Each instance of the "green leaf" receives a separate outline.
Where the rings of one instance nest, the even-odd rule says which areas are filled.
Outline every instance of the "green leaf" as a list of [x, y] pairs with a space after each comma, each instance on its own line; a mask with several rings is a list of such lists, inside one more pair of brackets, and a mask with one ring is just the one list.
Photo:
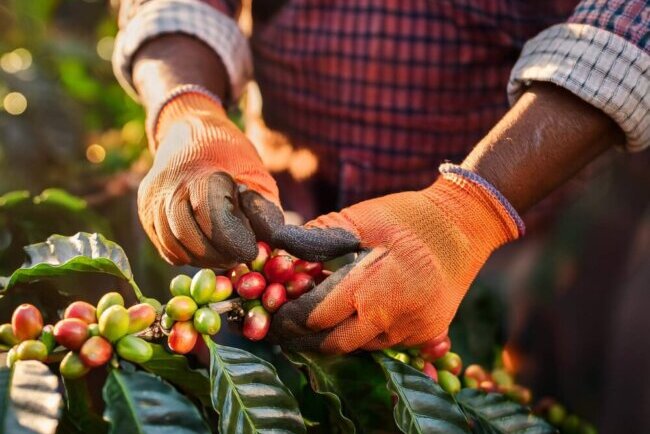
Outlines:
[[4, 368], [0, 370], [0, 432], [15, 434], [53, 434], [58, 426], [61, 397], [57, 390], [58, 386], [58, 378], [50, 372], [45, 364], [35, 361], [20, 361], [15, 363], [12, 369]]
[[196, 407], [184, 396], [178, 392], [170, 385], [154, 375], [142, 371], [130, 372], [114, 369], [109, 374], [103, 389], [103, 397], [106, 404], [104, 418], [110, 423], [109, 434], [121, 434], [125, 433], [134, 434], [210, 434], [209, 430]]
[[52, 235], [45, 242], [30, 245], [25, 247], [28, 258], [24, 264], [10, 276], [6, 289], [9, 289], [20, 283], [27, 283], [42, 279], [69, 275], [73, 273], [105, 273], [127, 281], [132, 287], [138, 299], [142, 298], [142, 294], [134, 281], [128, 258], [122, 248], [117, 244], [108, 240], [101, 234], [80, 232], [70, 237], [59, 235]]
[[493, 393], [488, 394], [472, 389], [464, 389], [455, 396], [462, 409], [474, 422], [474, 431], [489, 434], [512, 434], [516, 433], [537, 434], [555, 433], [558, 431], [544, 420], [531, 414], [530, 409], [517, 403], [511, 401], [501, 394]]
[[[313, 390], [325, 397], [331, 414], [334, 416], [333, 420], [341, 431], [345, 433], [356, 433], [356, 428], [351, 419], [344, 414], [342, 399], [344, 385], [340, 383], [343, 378], [332, 374], [331, 367], [339, 362], [342, 357], [336, 356], [328, 356], [316, 353], [296, 352], [285, 352], [286, 356], [293, 364], [307, 368], [309, 376], [309, 381]], [[349, 412], [354, 403], [346, 403], [347, 409]]]
[[374, 357], [384, 371], [388, 382], [388, 388], [397, 395], [398, 400], [394, 410], [394, 418], [401, 431], [408, 434], [425, 433], [429, 434], [436, 433], [470, 433], [469, 425], [463, 414], [451, 395], [447, 393], [423, 373], [410, 366], [377, 352]]
[[83, 377], [78, 379], [72, 380], [63, 378], [66, 395], [66, 399], [64, 412], [59, 431], [61, 430], [61, 424], [66, 426], [66, 432], [70, 432], [82, 434], [85, 433], [102, 434], [107, 432], [108, 425], [95, 410], [92, 406], [92, 397], [88, 388], [87, 377]]
[[213, 406], [220, 416], [219, 425], [219, 433], [224, 434], [229, 433], [240, 434], [272, 431], [294, 433], [307, 433], [295, 399], [279, 379], [273, 366], [267, 362], [243, 350], [219, 345], [213, 342], [208, 335], [203, 337], [209, 349], [211, 361], [210, 372]]
[[153, 350], [153, 355], [150, 360], [140, 365], [144, 369], [163, 378], [173, 384], [187, 394], [197, 397], [203, 405], [211, 407], [211, 397], [210, 380], [206, 372], [202, 372], [191, 368], [186, 357], [182, 355], [169, 353], [162, 345], [152, 344]]

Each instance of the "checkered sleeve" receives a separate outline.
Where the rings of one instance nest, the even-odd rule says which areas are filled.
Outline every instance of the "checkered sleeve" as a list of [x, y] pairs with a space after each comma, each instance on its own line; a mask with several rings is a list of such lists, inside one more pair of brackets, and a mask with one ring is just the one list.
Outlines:
[[509, 100], [514, 103], [532, 81], [551, 82], [567, 89], [582, 99], [598, 108], [615, 120], [626, 134], [626, 150], [638, 151], [650, 146], [650, 3], [645, 0], [583, 0], [576, 8], [567, 22], [546, 29], [525, 44], [519, 59], [512, 70], [508, 87]]
[[119, 15], [120, 30], [117, 36], [112, 62], [115, 75], [122, 86], [130, 95], [137, 99], [132, 80], [132, 61], [137, 50], [147, 41], [163, 34], [180, 33], [190, 35], [200, 40], [213, 49], [223, 62], [229, 77], [230, 88], [229, 99], [237, 101], [245, 85], [252, 75], [252, 61], [248, 42], [238, 27], [234, 19], [239, 9], [238, 1], [229, 0], [122, 0]]

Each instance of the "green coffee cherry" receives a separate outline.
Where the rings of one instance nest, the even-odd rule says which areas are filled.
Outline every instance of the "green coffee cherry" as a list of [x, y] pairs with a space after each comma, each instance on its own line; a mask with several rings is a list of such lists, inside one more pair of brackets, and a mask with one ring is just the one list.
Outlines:
[[170, 330], [172, 328], [175, 321], [169, 316], [166, 313], [162, 315], [160, 322], [162, 328], [166, 330]]
[[461, 384], [459, 378], [446, 370], [438, 370], [438, 382], [442, 389], [448, 393], [453, 395], [459, 392], [461, 388]]
[[39, 338], [39, 339], [46, 347], [49, 354], [56, 346], [56, 341], [54, 337], [54, 332], [53, 334], [54, 327], [51, 325], [46, 325], [43, 329]]
[[503, 369], [496, 369], [492, 371], [492, 379], [495, 383], [503, 388], [509, 388], [514, 385], [514, 381], [512, 377], [508, 372]]
[[410, 364], [415, 368], [421, 371], [423, 370], [425, 364], [425, 360], [422, 358], [418, 356], [414, 357], [412, 357], [411, 360]]
[[91, 337], [98, 336], [100, 335], [99, 326], [98, 324], [90, 324], [88, 327], [89, 336]]
[[570, 415], [566, 417], [561, 426], [562, 432], [568, 434], [579, 434], [579, 430], [581, 425], [580, 419], [575, 415]]
[[190, 289], [192, 278], [184, 274], [180, 274], [173, 278], [170, 283], [170, 291], [173, 296], [177, 296], [181, 295], [190, 296]]
[[71, 351], [65, 356], [61, 362], [60, 367], [60, 372], [63, 377], [69, 379], [76, 379], [84, 376], [89, 372], [90, 368], [85, 365], [77, 353]]
[[435, 366], [440, 370], [445, 370], [451, 373], [456, 376], [459, 375], [462, 370], [462, 361], [459, 355], [452, 352], [448, 352], [440, 358], [435, 361]]
[[554, 404], [549, 408], [548, 412], [548, 416], [547, 418], [550, 423], [556, 426], [560, 426], [566, 417], [566, 409], [562, 405], [558, 404]]
[[185, 296], [175, 296], [167, 303], [166, 310], [166, 314], [174, 320], [177, 321], [187, 321], [191, 319], [198, 307], [196, 302], [191, 297]]
[[48, 352], [46, 347], [44, 343], [40, 341], [36, 340], [27, 340], [20, 343], [17, 348], [16, 353], [18, 360], [37, 360], [43, 362], [47, 359]]
[[109, 292], [104, 295], [98, 302], [96, 311], [97, 319], [99, 320], [104, 312], [110, 307], [115, 305], [124, 306], [124, 300], [121, 294], [117, 292]]
[[156, 313], [157, 314], [158, 314], [162, 313], [163, 309], [162, 304], [157, 299], [153, 298], [143, 298], [141, 302], [151, 305], [154, 309]]
[[17, 347], [13, 347], [8, 351], [6, 359], [6, 364], [8, 368], [12, 368], [14, 364], [18, 359], [17, 354]]
[[127, 309], [120, 305], [112, 305], [103, 312], [99, 320], [99, 331], [101, 335], [111, 342], [115, 342], [128, 333], [129, 325], [129, 315]]
[[17, 345], [20, 341], [15, 335], [12, 328], [12, 324], [7, 323], [0, 325], [0, 342], [5, 344], [11, 346]]
[[151, 359], [153, 352], [153, 348], [148, 342], [141, 338], [131, 335], [127, 335], [118, 341], [116, 348], [116, 350], [119, 356], [124, 359], [136, 363], [144, 363]]
[[209, 307], [205, 307], [197, 310], [194, 315], [194, 326], [198, 333], [202, 334], [213, 335], [217, 333], [220, 329], [221, 325], [221, 320], [219, 314], [213, 311]]
[[197, 304], [201, 305], [209, 303], [216, 288], [216, 274], [210, 269], [202, 269], [195, 274], [191, 281], [190, 290], [191, 297], [195, 300]]

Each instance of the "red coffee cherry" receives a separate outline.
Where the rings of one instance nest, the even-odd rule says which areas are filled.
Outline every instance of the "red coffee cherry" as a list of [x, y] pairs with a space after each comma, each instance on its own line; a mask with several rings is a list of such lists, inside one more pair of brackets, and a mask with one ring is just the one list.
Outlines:
[[277, 311], [283, 304], [287, 302], [287, 292], [285, 288], [282, 284], [276, 283], [272, 283], [267, 287], [262, 296], [262, 304], [265, 309], [269, 312], [273, 313]]
[[420, 349], [420, 353], [423, 358], [428, 361], [434, 361], [440, 358], [446, 354], [451, 348], [451, 344], [450, 340], [447, 336], [441, 340], [435, 340], [424, 344]]
[[27, 340], [37, 339], [40, 334], [43, 327], [43, 319], [39, 310], [34, 306], [30, 304], [22, 304], [15, 309], [12, 316], [12, 329], [14, 334], [20, 341]]
[[451, 373], [456, 376], [459, 375], [462, 370], [462, 361], [459, 355], [455, 353], [451, 352], [447, 352], [444, 356], [435, 361], [435, 366], [439, 369], [445, 370]]
[[306, 273], [315, 278], [319, 277], [323, 270], [323, 264], [320, 262], [311, 262], [299, 259], [294, 262], [295, 273]]
[[174, 324], [168, 337], [168, 344], [171, 350], [179, 354], [188, 354], [194, 347], [198, 337], [198, 333], [194, 327], [192, 321], [179, 321]]
[[75, 301], [69, 305], [66, 309], [64, 313], [64, 318], [76, 318], [80, 319], [88, 324], [92, 324], [97, 322], [96, 312], [96, 308], [89, 303], [82, 301]]
[[244, 319], [243, 328], [243, 335], [250, 340], [255, 341], [262, 340], [267, 334], [270, 327], [271, 317], [269, 313], [261, 306], [255, 306], [248, 311]]
[[423, 373], [430, 377], [434, 382], [438, 382], [438, 373], [437, 369], [433, 366], [433, 364], [429, 362], [425, 362], [423, 369]]
[[237, 283], [237, 292], [242, 298], [250, 300], [259, 298], [263, 292], [266, 286], [266, 281], [261, 273], [257, 272], [250, 272], [240, 277]]
[[84, 343], [79, 352], [79, 356], [85, 365], [91, 368], [99, 367], [107, 363], [113, 355], [113, 348], [109, 341], [100, 336], [95, 336], [90, 338]]
[[228, 275], [234, 288], [236, 288], [238, 280], [244, 275], [250, 272], [250, 270], [246, 264], [239, 264], [234, 267], [228, 271], [227, 275]]
[[270, 258], [266, 263], [264, 267], [264, 273], [270, 283], [284, 283], [292, 277], [294, 273], [294, 266], [292, 258], [285, 255], [281, 255]]
[[265, 264], [271, 255], [271, 248], [267, 243], [260, 241], [257, 242], [258, 253], [255, 259], [251, 262], [250, 267], [253, 271], [262, 272]]
[[77, 318], [69, 318], [58, 321], [53, 330], [54, 337], [57, 343], [71, 350], [76, 351], [80, 349], [83, 344], [89, 337], [88, 324], [85, 322]]
[[295, 299], [314, 288], [315, 284], [313, 277], [306, 273], [295, 273], [285, 284], [286, 289], [288, 298]]

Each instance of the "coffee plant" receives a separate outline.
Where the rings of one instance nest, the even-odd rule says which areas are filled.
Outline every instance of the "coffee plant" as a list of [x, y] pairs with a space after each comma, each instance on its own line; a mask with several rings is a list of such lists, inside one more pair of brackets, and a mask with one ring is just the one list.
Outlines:
[[231, 433], [276, 432], [299, 433], [547, 433], [558, 432], [592, 434], [596, 430], [549, 399], [538, 402], [535, 415], [530, 409], [531, 391], [515, 383], [511, 374], [502, 368], [489, 371], [475, 364], [466, 367], [446, 337], [417, 348], [388, 349], [381, 352], [334, 356], [302, 352], [284, 352], [263, 342], [243, 344], [247, 349], [218, 344], [223, 319], [250, 341], [264, 341], [273, 314], [285, 303], [300, 296], [328, 277], [337, 265], [306, 262], [260, 242], [256, 260], [226, 271], [202, 269], [193, 276], [177, 275], [169, 284], [171, 299], [163, 306], [158, 300], [145, 297], [136, 282], [123, 249], [100, 234], [81, 232], [71, 237], [52, 235], [44, 242], [25, 246], [27, 261], [1, 282], [0, 333], [3, 367], [0, 371], [0, 432], [7, 433]]

